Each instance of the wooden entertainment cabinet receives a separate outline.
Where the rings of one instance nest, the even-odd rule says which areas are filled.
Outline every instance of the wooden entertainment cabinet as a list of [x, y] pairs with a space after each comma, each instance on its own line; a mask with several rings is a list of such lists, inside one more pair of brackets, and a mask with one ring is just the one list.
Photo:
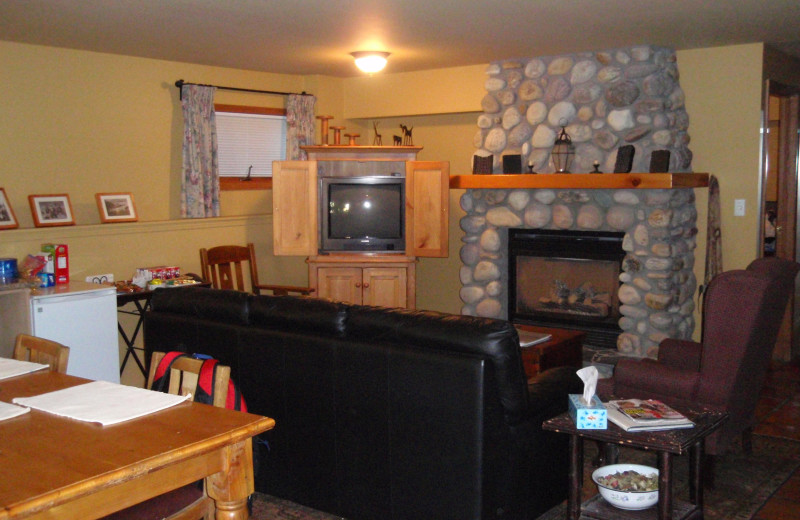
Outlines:
[[[337, 146], [302, 146], [308, 154], [308, 161], [285, 161], [275, 164], [273, 171], [273, 202], [274, 250], [276, 255], [303, 255], [308, 257], [309, 285], [315, 288], [317, 297], [359, 304], [415, 308], [416, 265], [418, 257], [446, 257], [448, 252], [449, 194], [449, 162], [414, 160], [421, 147], [405, 146]], [[320, 236], [319, 179], [323, 177], [353, 177], [366, 175], [401, 176], [405, 178], [405, 252], [320, 252]]]

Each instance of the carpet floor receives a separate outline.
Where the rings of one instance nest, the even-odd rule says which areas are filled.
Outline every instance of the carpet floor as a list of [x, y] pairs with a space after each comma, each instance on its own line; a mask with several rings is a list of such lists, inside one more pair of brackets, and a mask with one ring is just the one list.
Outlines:
[[[764, 503], [769, 499], [800, 465], [800, 442], [778, 438], [755, 435], [753, 442], [753, 453], [749, 455], [740, 451], [733, 452], [717, 459], [715, 469], [715, 488], [705, 490], [705, 520], [750, 520]], [[342, 518], [257, 492], [253, 501], [252, 520], [343, 520]], [[675, 459], [673, 479], [676, 497], [688, 499], [688, 461], [688, 457], [682, 456]], [[584, 486], [584, 500], [597, 490], [591, 481], [592, 466], [591, 461], [595, 452], [594, 443], [588, 441], [585, 445]], [[639, 463], [656, 466], [655, 454], [627, 448], [622, 448], [619, 460], [625, 462]], [[538, 520], [553, 520], [565, 518], [566, 505], [562, 504], [541, 516]]]

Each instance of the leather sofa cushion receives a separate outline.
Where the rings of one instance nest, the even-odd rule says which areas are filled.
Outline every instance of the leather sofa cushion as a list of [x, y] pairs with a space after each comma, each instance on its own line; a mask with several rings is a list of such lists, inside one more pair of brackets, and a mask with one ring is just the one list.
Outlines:
[[528, 411], [528, 396], [524, 371], [521, 361], [516, 333], [511, 323], [501, 320], [428, 311], [361, 306], [349, 306], [346, 336], [363, 341], [383, 341], [395, 344], [415, 345], [427, 348], [433, 348], [478, 356], [489, 359], [497, 376], [498, 391], [508, 424], [515, 424], [526, 418]]
[[249, 308], [251, 324], [259, 327], [282, 331], [310, 333], [318, 335], [339, 337], [343, 336], [347, 317], [347, 313], [345, 304], [320, 299], [292, 296], [278, 296], [263, 295], [259, 296], [251, 296]]
[[248, 293], [230, 290], [215, 290], [199, 287], [184, 287], [171, 289], [157, 289], [151, 297], [151, 307], [154, 311], [188, 315], [215, 322], [222, 322], [232, 325], [248, 325]]

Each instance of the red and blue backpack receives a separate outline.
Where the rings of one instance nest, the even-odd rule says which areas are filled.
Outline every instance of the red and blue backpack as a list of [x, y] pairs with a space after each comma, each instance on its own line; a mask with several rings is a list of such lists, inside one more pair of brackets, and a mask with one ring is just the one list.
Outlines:
[[[199, 354], [192, 355], [177, 351], [173, 351], [165, 354], [156, 369], [151, 390], [167, 392], [169, 387], [170, 369], [176, 359], [183, 357], [202, 359], [203, 363], [198, 378], [198, 382], [193, 401], [212, 405], [214, 397], [213, 392], [214, 387], [213, 382], [218, 363], [218, 360]], [[228, 390], [225, 408], [247, 412], [247, 407], [245, 401], [234, 381], [230, 379], [228, 385]]]

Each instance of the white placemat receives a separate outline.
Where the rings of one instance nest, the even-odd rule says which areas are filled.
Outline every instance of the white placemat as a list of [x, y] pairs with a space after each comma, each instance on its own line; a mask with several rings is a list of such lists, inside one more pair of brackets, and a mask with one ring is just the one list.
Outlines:
[[192, 395], [180, 396], [101, 381], [97, 381], [32, 397], [12, 399], [14, 403], [61, 416], [88, 422], [96, 422], [106, 426], [129, 420], [162, 410], [190, 399]]
[[15, 405], [0, 401], [0, 421], [18, 416], [27, 413], [31, 409], [20, 406]]
[[0, 358], [0, 380], [40, 370], [45, 369], [49, 369], [49, 365], [29, 362], [6, 358]]

